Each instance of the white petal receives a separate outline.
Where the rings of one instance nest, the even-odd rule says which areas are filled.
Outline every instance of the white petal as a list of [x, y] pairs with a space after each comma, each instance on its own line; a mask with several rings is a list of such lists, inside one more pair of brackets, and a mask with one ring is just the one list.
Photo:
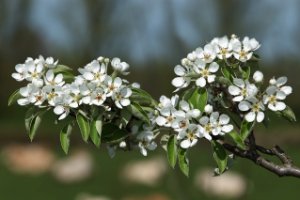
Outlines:
[[219, 113], [217, 112], [213, 112], [210, 116], [210, 122], [212, 122], [212, 123], [217, 121], [219, 117]]
[[220, 124], [224, 125], [229, 123], [230, 119], [228, 115], [224, 114], [221, 114], [219, 120]]
[[265, 116], [263, 112], [258, 112], [257, 115], [257, 120], [256, 118], [257, 122], [262, 122], [263, 121]]
[[277, 109], [274, 104], [268, 104], [268, 108], [273, 111], [277, 111]]
[[120, 103], [121, 103], [122, 106], [128, 106], [130, 104], [130, 100], [128, 99], [121, 99]]
[[167, 121], [164, 117], [160, 116], [159, 115], [156, 119], [156, 123], [160, 126], [164, 126], [165, 125]]
[[191, 145], [191, 144], [190, 140], [183, 140], [182, 142], [181, 140], [180, 146], [185, 149], [189, 148]]
[[217, 72], [219, 68], [219, 65], [215, 62], [214, 62], [210, 64], [208, 70], [213, 73]]
[[256, 116], [254, 112], [250, 112], [246, 114], [245, 117], [246, 121], [251, 122], [253, 122], [255, 120], [255, 116]]
[[222, 131], [226, 133], [228, 133], [233, 130], [233, 125], [229, 124], [230, 125], [226, 125], [222, 127]]
[[211, 83], [215, 81], [216, 75], [208, 75], [207, 79], [208, 83]]
[[55, 78], [54, 80], [56, 84], [57, 82], [57, 84], [63, 81], [63, 75], [62, 74], [58, 74]]
[[122, 84], [122, 79], [118, 77], [117, 76], [114, 80], [114, 86], [116, 87], [120, 87]]
[[286, 108], [286, 104], [283, 102], [276, 102], [275, 104], [276, 110], [281, 111], [285, 109]]
[[209, 104], [207, 104], [204, 109], [204, 111], [208, 114], [209, 114], [213, 111], [213, 107]]
[[183, 66], [178, 65], [176, 67], [175, 65], [174, 71], [176, 75], [180, 76], [184, 76], [186, 72], [185, 68], [181, 67]]
[[187, 112], [188, 111], [190, 110], [190, 106], [189, 106], [188, 102], [187, 102], [183, 100], [182, 101], [181, 100], [179, 104], [181, 109]]
[[54, 111], [55, 114], [60, 115], [65, 111], [64, 107], [62, 106], [56, 106], [53, 111]]
[[194, 109], [188, 112], [189, 114], [192, 118], [196, 118], [200, 116], [201, 113], [200, 110], [196, 109]]
[[201, 123], [199, 124], [205, 125], [209, 122], [209, 118], [206, 116], [202, 117], [201, 117], [199, 121]]
[[196, 80], [196, 85], [201, 87], [205, 87], [206, 83], [206, 82], [205, 78], [201, 77]]
[[232, 95], [239, 95], [241, 91], [240, 88], [239, 88], [235, 86], [231, 85], [230, 87], [229, 85], [228, 92]]
[[288, 86], [284, 86], [279, 89], [287, 95], [291, 94], [292, 92], [292, 87]]
[[281, 86], [285, 84], [287, 81], [287, 77], [283, 76], [284, 77], [279, 77], [276, 82], [277, 86]]
[[27, 105], [30, 103], [28, 99], [26, 98], [21, 98], [23, 99], [19, 99], [18, 98], [17, 103], [22, 106]]
[[193, 145], [197, 145], [196, 144], [198, 140], [199, 139], [195, 139], [191, 141], [190, 147], [195, 146]]
[[241, 101], [243, 102], [240, 102], [238, 106], [241, 111], [248, 111], [251, 107], [250, 103], [246, 101]]
[[260, 71], [256, 71], [255, 73], [254, 71], [253, 78], [255, 82], [262, 82], [263, 78], [264, 77], [262, 72]]
[[49, 81], [53, 81], [54, 77], [54, 74], [52, 70], [48, 70], [46, 74], [46, 79]]
[[286, 98], [286, 94], [284, 92], [280, 91], [279, 90], [276, 94], [276, 99], [280, 100], [284, 100]]
[[233, 83], [234, 81], [234, 84], [241, 88], [245, 87], [245, 83], [242, 79], [234, 78]]
[[93, 80], [94, 79], [94, 75], [90, 72], [85, 72], [83, 75], [83, 77], [87, 80]]
[[212, 130], [212, 134], [215, 136], [220, 134], [221, 130], [221, 127], [217, 127]]
[[182, 77], [177, 77], [172, 80], [172, 85], [176, 87], [182, 87], [184, 85], [185, 81], [186, 80]]

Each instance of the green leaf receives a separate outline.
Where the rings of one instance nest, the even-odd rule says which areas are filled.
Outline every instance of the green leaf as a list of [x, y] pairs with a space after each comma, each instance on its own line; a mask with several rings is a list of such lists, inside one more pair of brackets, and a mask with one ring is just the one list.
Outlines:
[[228, 135], [229, 135], [238, 147], [244, 150], [246, 149], [246, 147], [244, 143], [244, 141], [239, 134], [235, 131], [231, 131]]
[[132, 101], [138, 103], [138, 104], [148, 106], [153, 105], [157, 105], [157, 102], [153, 99], [151, 95], [145, 91], [139, 88], [132, 88], [132, 94], [130, 98]]
[[124, 140], [129, 135], [127, 131], [124, 130], [119, 128], [119, 127], [113, 124], [110, 123], [108, 124], [103, 125], [102, 134], [102, 141], [109, 144], [118, 143]]
[[122, 109], [120, 114], [122, 126], [125, 127], [126, 127], [128, 123], [132, 117], [132, 115], [130, 111], [126, 106], [124, 109]]
[[19, 94], [19, 89], [17, 90], [11, 94], [8, 100], [8, 106], [10, 106], [16, 102], [17, 102], [17, 100], [21, 97], [22, 97], [20, 93]]
[[219, 169], [219, 173], [221, 174], [222, 173], [226, 170], [227, 164], [227, 154], [224, 148], [221, 144], [216, 141], [214, 141], [212, 140], [211, 142], [213, 150], [213, 157], [216, 162]]
[[221, 67], [221, 71], [224, 77], [231, 82], [232, 82], [232, 78], [231, 73], [226, 65], [224, 65]]
[[193, 86], [192, 88], [190, 88], [184, 91], [183, 96], [182, 94], [182, 99], [186, 101], [188, 101], [191, 97], [192, 96], [195, 89]]
[[29, 136], [31, 124], [34, 117], [36, 116], [37, 112], [37, 107], [33, 106], [31, 107], [30, 107], [27, 111], [25, 115], [25, 128]]
[[134, 116], [139, 119], [149, 124], [150, 122], [146, 112], [145, 112], [139, 104], [132, 102], [128, 107], [133, 116]]
[[177, 158], [177, 140], [175, 135], [171, 135], [169, 139], [167, 145], [167, 150], [168, 160], [171, 167], [174, 168], [176, 164]]
[[30, 127], [29, 136], [30, 139], [32, 142], [36, 134], [37, 130], [39, 127], [42, 120], [42, 114], [39, 114], [35, 116], [32, 120], [30, 124]]
[[242, 75], [243, 79], [244, 79], [248, 80], [250, 76], [251, 71], [250, 66], [243, 66], [245, 67], [241, 67], [239, 68], [241, 73], [242, 73]]
[[243, 141], [247, 140], [246, 139], [249, 135], [253, 129], [255, 124], [254, 122], [248, 122], [245, 120], [243, 120], [241, 124], [241, 126], [240, 135]]
[[72, 129], [72, 125], [73, 124], [69, 123], [67, 124], [66, 124], [64, 128], [61, 130], [60, 135], [60, 140], [61, 146], [63, 150], [66, 153], [64, 154], [68, 154], [68, 152], [70, 144], [70, 136]]
[[190, 103], [194, 109], [199, 109], [202, 113], [204, 110], [204, 108], [207, 103], [208, 98], [208, 94], [206, 89], [204, 88], [196, 88], [193, 93], [189, 100]]
[[85, 142], [87, 142], [89, 137], [90, 128], [88, 119], [85, 118], [82, 114], [78, 112], [76, 116], [77, 123], [80, 129], [82, 137]]
[[94, 143], [96, 147], [100, 147], [101, 141], [102, 128], [103, 122], [100, 116], [95, 120], [94, 119], [91, 123], [90, 130], [90, 136], [93, 143]]
[[288, 106], [286, 106], [286, 109], [281, 112], [282, 117], [283, 117], [289, 121], [292, 122], [296, 122], [296, 120], [297, 122], [296, 117], [292, 109]]
[[67, 72], [72, 72], [73, 70], [73, 69], [65, 65], [57, 65], [53, 70], [53, 71], [55, 74]]
[[182, 171], [184, 175], [188, 177], [189, 175], [189, 162], [187, 156], [187, 151], [186, 149], [178, 148], [178, 162], [180, 170]]

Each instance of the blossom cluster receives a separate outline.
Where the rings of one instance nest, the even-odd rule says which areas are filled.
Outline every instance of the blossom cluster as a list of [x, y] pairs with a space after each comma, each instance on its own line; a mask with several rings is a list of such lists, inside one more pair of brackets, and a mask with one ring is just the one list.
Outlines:
[[130, 97], [132, 93], [128, 81], [124, 80], [119, 77], [115, 77], [107, 74], [109, 63], [110, 63], [113, 69], [127, 75], [129, 66], [126, 62], [121, 62], [119, 58], [115, 58], [110, 61], [109, 59], [101, 57], [89, 63], [83, 68], [79, 68], [80, 75], [74, 77], [74, 81], [69, 83], [65, 83], [63, 73], [57, 72], [59, 68], [58, 61], [54, 61], [54, 59], [50, 57], [45, 59], [41, 56], [36, 59], [28, 58], [25, 63], [16, 65], [16, 72], [12, 74], [12, 77], [18, 81], [28, 80], [27, 86], [20, 88], [20, 94], [22, 98], [18, 99], [18, 104], [22, 106], [32, 104], [41, 107], [53, 107], [54, 114], [59, 115], [59, 121], [67, 117], [72, 109], [77, 109], [81, 105], [89, 105], [102, 106], [106, 110], [110, 111], [113, 102], [116, 107], [120, 109], [130, 104]]
[[195, 81], [196, 85], [200, 87], [204, 87], [209, 84], [215, 81], [216, 77], [216, 73], [219, 69], [219, 65], [216, 61], [222, 60], [226, 60], [235, 59], [243, 63], [249, 60], [253, 57], [253, 52], [259, 48], [260, 46], [256, 39], [252, 38], [246, 37], [241, 41], [233, 34], [230, 39], [226, 36], [219, 38], [215, 38], [210, 42], [204, 46], [204, 48], [200, 47], [188, 54], [187, 57], [182, 59], [181, 65], [177, 65], [174, 69], [175, 74], [178, 76], [172, 80], [172, 84], [177, 88], [176, 92], [177, 91], [182, 88], [188, 87], [191, 81]]
[[189, 148], [193, 146], [197, 143], [200, 138], [205, 138], [208, 140], [212, 140], [212, 135], [214, 136], [223, 135], [233, 130], [233, 125], [229, 124], [230, 119], [228, 115], [220, 113], [216, 111], [214, 113], [212, 106], [208, 104], [205, 107], [205, 112], [201, 113], [200, 109], [192, 109], [190, 105], [187, 101], [183, 100], [179, 100], [179, 96], [175, 95], [170, 98], [163, 96], [160, 97], [160, 103], [158, 109], [157, 107], [159, 113], [155, 120], [158, 125], [164, 127], [169, 127], [173, 129], [176, 134], [177, 139], [180, 141], [180, 146], [185, 149]]

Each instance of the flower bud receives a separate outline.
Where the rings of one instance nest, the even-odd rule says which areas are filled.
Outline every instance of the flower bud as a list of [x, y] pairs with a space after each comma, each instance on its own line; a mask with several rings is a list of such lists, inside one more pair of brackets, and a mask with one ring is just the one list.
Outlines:
[[204, 109], [204, 111], [208, 114], [212, 113], [213, 109], [213, 107], [209, 104], [207, 104]]
[[253, 75], [253, 77], [254, 81], [258, 83], [263, 81], [263, 77], [264, 77], [262, 72], [260, 71], [256, 71]]

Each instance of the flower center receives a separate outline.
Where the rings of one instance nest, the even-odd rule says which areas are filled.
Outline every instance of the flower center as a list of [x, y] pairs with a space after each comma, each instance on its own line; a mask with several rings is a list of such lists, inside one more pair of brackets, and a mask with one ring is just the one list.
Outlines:
[[212, 57], [211, 56], [210, 54], [204, 53], [204, 60], [208, 60]]
[[226, 55], [228, 51], [227, 52], [227, 48], [221, 48], [221, 50], [220, 50], [222, 55], [225, 56]]
[[204, 126], [204, 130], [207, 132], [211, 132], [212, 131], [212, 127], [210, 123], [209, 123]]
[[270, 104], [275, 104], [277, 101], [276, 97], [273, 95], [269, 96], [269, 100], [268, 98]]
[[245, 97], [247, 96], [247, 92], [246, 88], [242, 88], [241, 91], [242, 96]]
[[253, 105], [252, 110], [252, 111], [256, 112], [256, 113], [260, 111], [260, 105], [257, 103]]
[[244, 50], [242, 50], [239, 52], [240, 58], [246, 58], [247, 54]]
[[210, 74], [208, 70], [209, 69], [204, 69], [201, 71], [201, 75], [204, 77], [208, 77], [209, 73]]
[[187, 133], [187, 137], [189, 140], [193, 140], [196, 139], [196, 135], [192, 132], [191, 131]]

